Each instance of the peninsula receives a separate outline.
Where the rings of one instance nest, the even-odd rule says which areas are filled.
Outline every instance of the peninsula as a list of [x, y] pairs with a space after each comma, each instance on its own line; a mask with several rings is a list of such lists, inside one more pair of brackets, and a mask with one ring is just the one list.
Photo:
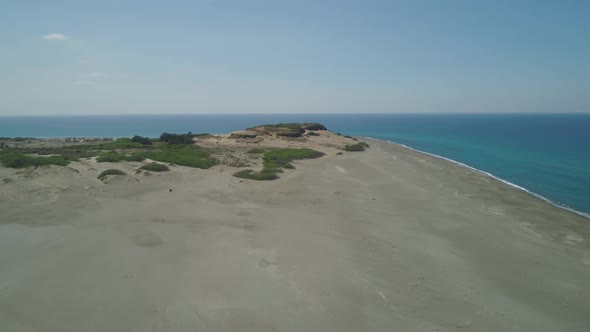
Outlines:
[[513, 331], [585, 331], [590, 325], [590, 220], [558, 208], [474, 170], [394, 144], [334, 133], [317, 123], [263, 125], [228, 134], [163, 133], [159, 138], [134, 137], [119, 139], [1, 139], [0, 144], [0, 323], [3, 331]]

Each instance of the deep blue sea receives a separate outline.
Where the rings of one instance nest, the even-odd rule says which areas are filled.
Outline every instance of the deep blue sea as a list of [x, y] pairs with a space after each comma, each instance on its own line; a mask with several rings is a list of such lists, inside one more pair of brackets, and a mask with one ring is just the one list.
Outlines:
[[557, 204], [590, 214], [590, 114], [356, 114], [255, 114], [243, 115], [153, 115], [131, 116], [68, 116], [0, 117], [0, 136], [7, 137], [23, 136], [38, 137], [124, 137], [138, 135], [157, 137], [163, 132], [226, 133], [265, 123], [286, 122], [321, 122], [331, 130], [345, 134], [363, 136], [398, 142], [413, 148], [455, 160], [503, 179], [544, 197]]

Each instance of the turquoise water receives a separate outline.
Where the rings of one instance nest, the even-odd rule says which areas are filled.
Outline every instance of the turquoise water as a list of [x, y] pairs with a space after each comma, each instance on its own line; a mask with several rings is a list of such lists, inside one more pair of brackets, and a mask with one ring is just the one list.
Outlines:
[[197, 132], [225, 133], [264, 123], [281, 122], [321, 122], [330, 129], [344, 134], [364, 136], [397, 142], [419, 150], [442, 156], [468, 165], [525, 188], [558, 204], [586, 213], [590, 213], [590, 114], [380, 114], [280, 114], [265, 115], [251, 114], [247, 115], [154, 115], [132, 116], [64, 116], [40, 117], [0, 117], [0, 136], [67, 137], [72, 136], [119, 137], [135, 135], [158, 136], [163, 132]]

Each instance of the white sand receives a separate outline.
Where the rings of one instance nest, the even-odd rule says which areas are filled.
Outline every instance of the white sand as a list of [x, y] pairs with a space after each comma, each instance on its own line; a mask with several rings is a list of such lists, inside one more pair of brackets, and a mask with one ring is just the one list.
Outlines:
[[[232, 178], [233, 168], [218, 166], [208, 171], [175, 166], [172, 172], [148, 176], [132, 175], [139, 163], [99, 164], [89, 161], [73, 163], [71, 168], [54, 167], [26, 171], [0, 168], [0, 331], [428, 331], [587, 331], [590, 324], [590, 234], [589, 221], [468, 169], [391, 144], [372, 142], [368, 151], [298, 162], [277, 181], [257, 182]], [[105, 168], [122, 168], [132, 176], [112, 178], [106, 185], [95, 178]]]

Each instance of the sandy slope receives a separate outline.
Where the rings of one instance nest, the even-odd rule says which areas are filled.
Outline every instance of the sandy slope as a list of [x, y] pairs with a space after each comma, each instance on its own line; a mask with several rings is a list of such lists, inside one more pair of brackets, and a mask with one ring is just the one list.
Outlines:
[[102, 168], [123, 167], [131, 174], [138, 164], [110, 165], [84, 161], [67, 168], [54, 167], [22, 172], [0, 167], [0, 330], [5, 331], [513, 331], [585, 331], [590, 325], [590, 229], [588, 221], [467, 169], [390, 144], [371, 142], [372, 148], [362, 153], [349, 153], [296, 163], [297, 169], [272, 182], [250, 182], [231, 177], [232, 169], [225, 167], [203, 170], [175, 167], [172, 172], [161, 175], [118, 177], [106, 185], [94, 179]]

